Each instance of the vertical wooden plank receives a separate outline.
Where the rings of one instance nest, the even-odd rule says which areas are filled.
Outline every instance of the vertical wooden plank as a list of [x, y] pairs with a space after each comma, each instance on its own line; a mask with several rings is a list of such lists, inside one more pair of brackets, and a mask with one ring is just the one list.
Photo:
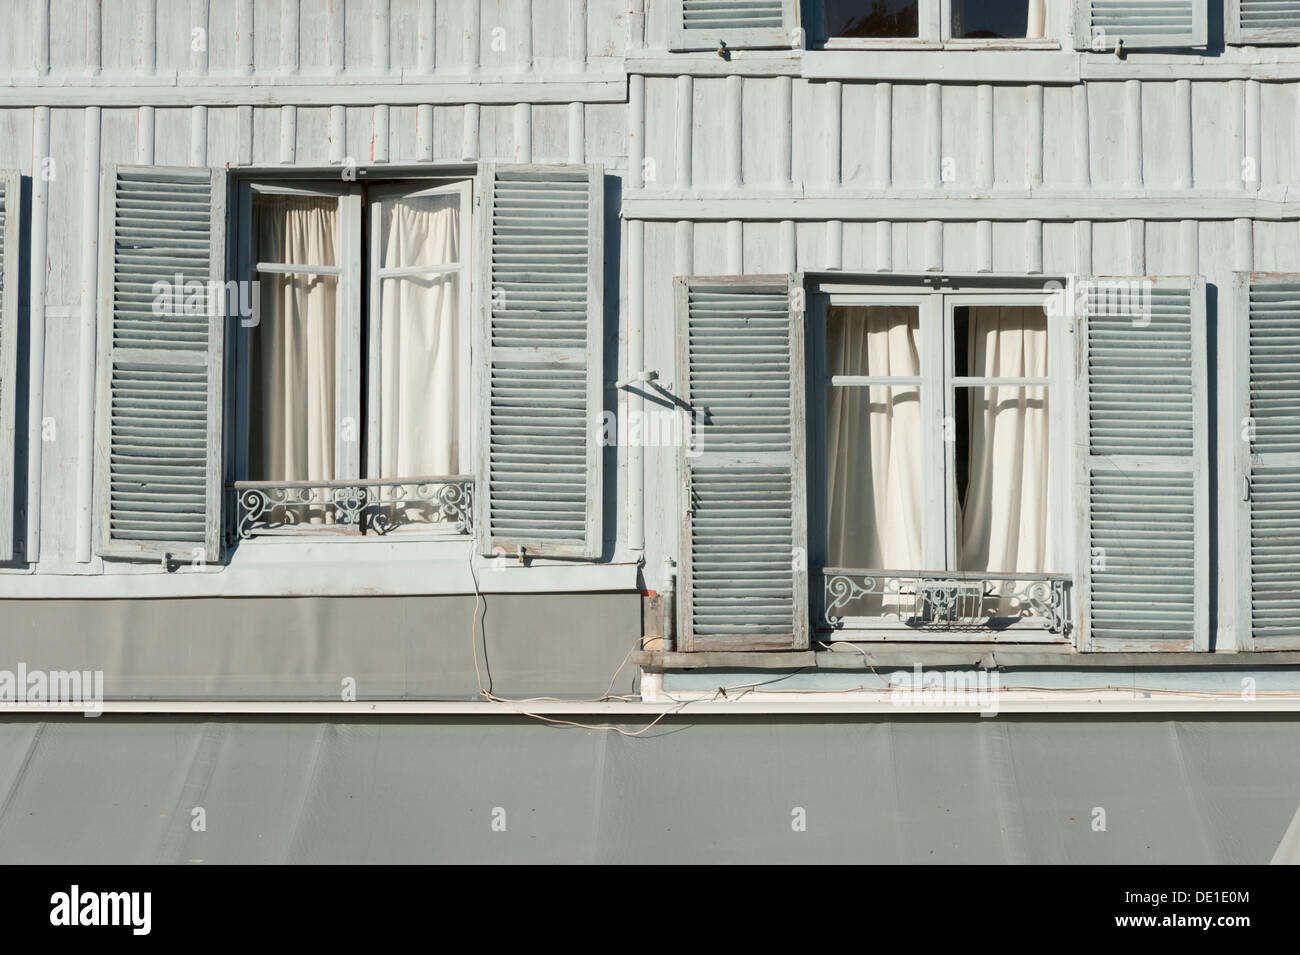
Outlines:
[[195, 106], [190, 109], [191, 117], [191, 130], [189, 160], [189, 165], [199, 167], [207, 165], [208, 130], [208, 108], [204, 106]]
[[888, 272], [893, 270], [893, 246], [892, 221], [877, 221], [875, 232], [876, 254], [876, 270], [882, 272]]
[[243, 165], [252, 165], [253, 151], [253, 125], [254, 115], [252, 106], [239, 106], [237, 110], [237, 135], [238, 139], [237, 148], [239, 163]]
[[[43, 77], [49, 74], [50, 68], [51, 10], [51, 0], [37, 0], [37, 35], [35, 39], [36, 45], [36, 72], [39, 77]], [[157, 0], [150, 0], [151, 4]]]
[[1125, 81], [1125, 185], [1131, 188], [1140, 188], [1142, 184], [1142, 81], [1134, 79]]
[[466, 74], [473, 74], [479, 70], [481, 59], [481, 42], [480, 38], [481, 22], [481, 0], [467, 0], [464, 4], [465, 16], [465, 31], [463, 37], [463, 54]]
[[1234, 232], [1233, 251], [1234, 257], [1233, 270], [1240, 272], [1253, 272], [1254, 253], [1253, 220], [1248, 218], [1239, 218], [1234, 220]]
[[300, 65], [299, 39], [300, 35], [300, 0], [281, 0], [280, 55], [280, 70], [286, 73], [296, 73]]
[[1145, 247], [1146, 237], [1145, 221], [1138, 219], [1128, 219], [1127, 226], [1128, 253], [1131, 274], [1138, 276], [1146, 275], [1146, 251]]
[[420, 0], [418, 28], [417, 53], [417, 71], [425, 76], [433, 74], [436, 68], [436, 0]]
[[533, 0], [523, 0], [525, 6], [521, 33], [520, 56], [520, 69], [525, 72], [533, 71], [534, 66], [534, 31], [535, 27], [534, 14], [534, 5]]
[[1261, 187], [1263, 173], [1262, 164], [1261, 103], [1261, 85], [1258, 79], [1250, 79], [1245, 82], [1244, 126], [1245, 144], [1245, 152], [1243, 168], [1243, 188], [1252, 191], [1258, 191]]
[[838, 190], [842, 183], [842, 147], [843, 97], [842, 82], [832, 81], [826, 84], [826, 112], [825, 121], [827, 132], [826, 159], [826, 186], [832, 190]]
[[465, 104], [463, 119], [463, 134], [461, 156], [462, 160], [470, 161], [479, 159], [480, 145], [480, 107], [478, 103]]
[[[978, 190], [987, 194], [992, 190], [994, 181], [994, 111], [992, 86], [988, 84], [980, 84], [977, 88], [977, 104], [976, 108], [977, 140], [975, 182]], [[942, 164], [942, 156], [937, 162]]]
[[34, 112], [32, 147], [32, 202], [31, 206], [28, 338], [29, 348], [28, 383], [28, 479], [27, 496], [28, 534], [26, 552], [28, 562], [34, 564], [39, 561], [41, 548], [41, 520], [46, 320], [49, 261], [48, 223], [49, 209], [49, 184], [47, 160], [50, 155], [50, 131], [51, 111], [49, 107], [37, 107]]
[[331, 163], [343, 163], [346, 157], [346, 107], [339, 105], [330, 106], [329, 123], [330, 127], [328, 156]]
[[1180, 227], [1180, 241], [1179, 260], [1183, 263], [1182, 270], [1184, 274], [1191, 275], [1201, 274], [1199, 263], [1199, 221], [1194, 219], [1182, 220]]
[[391, 70], [390, 0], [373, 0], [372, 29], [371, 45], [372, 49], [372, 69], [378, 73], [387, 73]]
[[587, 0], [569, 0], [569, 29], [568, 54], [573, 70], [582, 71], [587, 70], [588, 47], [587, 35], [588, 29]]
[[686, 277], [692, 275], [694, 271], [694, 223], [690, 220], [683, 219], [678, 221], [675, 228], [674, 251], [674, 277]]
[[743, 264], [743, 227], [742, 220], [728, 220], [726, 234], [727, 274], [734, 275], [740, 275], [744, 273]]
[[941, 100], [941, 86], [937, 83], [926, 83], [925, 119], [926, 127], [926, 146], [925, 183], [928, 188], [937, 188], [941, 182], [942, 115]]
[[645, 76], [637, 74], [630, 77], [629, 102], [628, 153], [628, 189], [639, 189], [644, 187], [645, 131]]
[[1080, 83], [1073, 88], [1074, 168], [1073, 176], [1075, 187], [1085, 188], [1090, 185], [1090, 158], [1089, 115], [1087, 83]]
[[[195, 43], [193, 33], [189, 36], [190, 60], [190, 71], [198, 76], [208, 74], [211, 41], [210, 0], [191, 0], [191, 28], [203, 31], [203, 43]], [[91, 7], [98, 11], [100, 7], [100, 3], [92, 3]]]
[[[88, 75], [93, 77], [101, 74], [103, 62], [102, 57], [103, 41], [102, 18], [102, 3], [98, 2], [89, 3], [86, 10], [86, 62]], [[204, 72], [206, 72], [206, 64], [207, 56], [205, 52], [203, 56]], [[207, 23], [205, 18], [202, 22], [206, 29]], [[207, 0], [200, 0], [200, 2], [206, 4]]]
[[977, 272], [991, 272], [993, 268], [993, 253], [992, 224], [990, 220], [979, 220], [976, 224], [976, 244]]
[[514, 161], [521, 163], [532, 163], [532, 106], [527, 103], [516, 103], [513, 110]]
[[1076, 274], [1086, 276], [1093, 274], [1092, 222], [1088, 220], [1078, 220], [1075, 224]]
[[1175, 81], [1175, 108], [1173, 121], [1177, 126], [1177, 135], [1174, 141], [1175, 152], [1175, 189], [1189, 189], [1193, 187], [1194, 171], [1192, 152], [1193, 125], [1191, 82], [1188, 78]]
[[831, 270], [841, 270], [843, 266], [843, 238], [844, 224], [842, 220], [832, 220], [827, 222], [825, 226], [826, 244], [826, 269]]
[[346, 56], [346, 0], [332, 0], [329, 6], [327, 14], [328, 32], [328, 45], [330, 52], [329, 63], [334, 73], [342, 73], [349, 68]]
[[236, 49], [235, 72], [240, 75], [251, 75], [254, 70], [255, 49], [254, 42], [254, 0], [239, 0], [236, 12]]
[[930, 220], [926, 222], [925, 247], [926, 271], [942, 271], [943, 265], [943, 222], [939, 220]]
[[417, 153], [420, 161], [432, 161], [434, 157], [434, 107], [430, 104], [420, 104], [417, 109]]
[[[633, 380], [645, 369], [644, 330], [645, 311], [644, 306], [644, 225], [644, 220], [630, 220], [627, 227], [628, 241], [628, 328], [626, 377]], [[641, 442], [629, 441], [627, 449], [627, 529], [628, 547], [634, 551], [644, 550], [644, 458]], [[642, 421], [645, 401], [639, 388], [627, 390], [626, 398], [629, 421]]]
[[84, 136], [82, 182], [82, 206], [79, 357], [78, 362], [78, 400], [75, 562], [88, 563], [92, 560], [93, 515], [94, 428], [96, 355], [98, 269], [99, 257], [98, 245], [102, 122], [100, 107], [89, 107], [84, 110]]
[[888, 82], [876, 83], [874, 138], [875, 142], [874, 159], [875, 184], [879, 189], [888, 190], [892, 180], [892, 114], [893, 84]]
[[568, 162], [575, 164], [581, 164], [586, 162], [585, 132], [585, 104], [581, 102], [574, 102], [569, 104], [568, 111]]
[[143, 106], [138, 109], [137, 144], [136, 159], [139, 164], [150, 165], [154, 164], [155, 146], [155, 111], [153, 106]]
[[793, 185], [792, 171], [793, 149], [793, 78], [789, 76], [777, 77], [777, 108], [776, 125], [774, 174], [775, 184], [779, 189], [788, 189]]
[[390, 158], [391, 139], [390, 134], [390, 107], [385, 104], [378, 104], [373, 109], [371, 153], [371, 159], [375, 162], [388, 162]]
[[[725, 155], [726, 161], [724, 176], [724, 186], [729, 189], [738, 189], [743, 179], [742, 163], [743, 159], [742, 130], [743, 118], [743, 81], [741, 76], [733, 74], [726, 77]], [[644, 127], [644, 107], [642, 113], [642, 130]]]
[[1043, 270], [1043, 229], [1041, 220], [1030, 220], [1025, 223], [1025, 269], [1027, 274], [1041, 274]]
[[1245, 172], [1244, 115], [1245, 85], [1243, 80], [1230, 80], [1228, 86], [1229, 111], [1226, 119], [1227, 133], [1225, 144], [1228, 151], [1228, 176], [1226, 185], [1230, 188], [1242, 190], [1245, 186]]
[[796, 272], [797, 250], [795, 223], [791, 220], [781, 220], [779, 228], [780, 272], [791, 273]]
[[693, 119], [694, 80], [692, 76], [684, 74], [676, 78], [675, 119], [675, 169], [678, 189], [688, 189], [692, 186]]
[[1044, 87], [1040, 84], [1031, 84], [1027, 90], [1029, 126], [1027, 136], [1026, 185], [1031, 190], [1041, 187], [1043, 178], [1044, 134]]
[[280, 112], [280, 130], [279, 163], [290, 164], [295, 163], [296, 153], [296, 131], [297, 107], [292, 105], [282, 106]]

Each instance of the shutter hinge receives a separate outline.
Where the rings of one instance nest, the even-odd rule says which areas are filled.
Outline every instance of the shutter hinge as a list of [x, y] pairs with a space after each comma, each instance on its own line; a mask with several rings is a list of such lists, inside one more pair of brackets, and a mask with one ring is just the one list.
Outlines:
[[1250, 478], [1249, 474], [1244, 474], [1242, 478], [1242, 501], [1247, 502], [1251, 501], [1251, 491]]

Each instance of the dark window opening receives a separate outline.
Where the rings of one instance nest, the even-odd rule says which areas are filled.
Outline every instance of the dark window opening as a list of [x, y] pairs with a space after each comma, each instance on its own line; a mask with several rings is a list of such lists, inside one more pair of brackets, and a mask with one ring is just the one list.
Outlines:
[[826, 37], [871, 38], [915, 38], [919, 36], [918, 0], [825, 0], [824, 11]]

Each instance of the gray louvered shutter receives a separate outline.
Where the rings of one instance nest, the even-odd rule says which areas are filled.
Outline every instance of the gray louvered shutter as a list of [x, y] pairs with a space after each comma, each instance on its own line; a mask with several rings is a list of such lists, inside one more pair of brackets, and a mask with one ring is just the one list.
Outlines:
[[669, 0], [669, 50], [678, 51], [715, 50], [723, 43], [729, 49], [791, 48], [801, 46], [799, 39], [798, 0]]
[[532, 555], [595, 558], [601, 555], [601, 413], [603, 409], [603, 171], [600, 165], [523, 166], [487, 164], [482, 165], [477, 269], [479, 409], [476, 521], [479, 544], [483, 554], [514, 554], [522, 547]]
[[195, 311], [157, 300], [159, 290], [207, 288], [208, 281], [225, 282], [226, 177], [224, 171], [186, 168], [109, 166], [105, 171], [106, 194], [101, 206], [101, 251], [98, 347], [99, 352], [96, 455], [97, 552], [103, 556], [218, 560], [220, 544], [222, 380], [224, 325], [217, 296], [202, 295]]
[[18, 172], [0, 171], [0, 562], [12, 560], [15, 553], [16, 412], [18, 383], [17, 374], [18, 295], [20, 179]]
[[1300, 275], [1236, 275], [1237, 312], [1236, 383], [1237, 433], [1230, 437], [1236, 443], [1241, 494], [1238, 544], [1240, 585], [1237, 621], [1240, 647], [1248, 650], [1300, 649]]
[[1208, 646], [1209, 555], [1205, 301], [1204, 279], [1176, 277], [1117, 277], [1086, 280], [1079, 292], [1085, 312], [1078, 326], [1079, 345], [1076, 443], [1080, 452], [1081, 550], [1082, 585], [1079, 601], [1084, 630], [1092, 650], [1169, 650]]
[[1247, 45], [1292, 44], [1300, 41], [1300, 0], [1228, 0], [1225, 10], [1225, 41], [1230, 44]]
[[1076, 0], [1075, 15], [1075, 47], [1112, 53], [1122, 39], [1124, 49], [1179, 49], [1207, 46], [1207, 21], [1206, 0]]
[[684, 650], [765, 650], [806, 648], [809, 642], [804, 395], [804, 322], [801, 275], [678, 279], [676, 284], [677, 348], [677, 388], [695, 420], [690, 448], [683, 446], [680, 459], [686, 515], [681, 546], [681, 645]]

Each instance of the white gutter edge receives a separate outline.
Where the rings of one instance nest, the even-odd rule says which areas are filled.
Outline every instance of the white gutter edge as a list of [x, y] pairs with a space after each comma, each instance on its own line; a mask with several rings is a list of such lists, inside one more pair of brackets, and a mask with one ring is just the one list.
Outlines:
[[783, 716], [800, 715], [954, 715], [1055, 714], [1244, 713], [1300, 713], [1300, 697], [1246, 700], [1237, 696], [1217, 698], [1104, 699], [1097, 697], [1062, 699], [999, 699], [992, 706], [976, 704], [940, 704], [898, 705], [887, 700], [844, 703], [802, 701], [782, 702], [757, 702], [702, 700], [667, 703], [629, 702], [564, 702], [378, 701], [360, 702], [290, 701], [107, 701], [96, 711], [78, 707], [31, 704], [0, 705], [0, 722], [8, 715], [48, 715], [58, 712], [125, 715], [299, 715], [347, 717], [440, 715], [473, 717], [504, 716], [640, 718], [662, 716], [731, 715]]

